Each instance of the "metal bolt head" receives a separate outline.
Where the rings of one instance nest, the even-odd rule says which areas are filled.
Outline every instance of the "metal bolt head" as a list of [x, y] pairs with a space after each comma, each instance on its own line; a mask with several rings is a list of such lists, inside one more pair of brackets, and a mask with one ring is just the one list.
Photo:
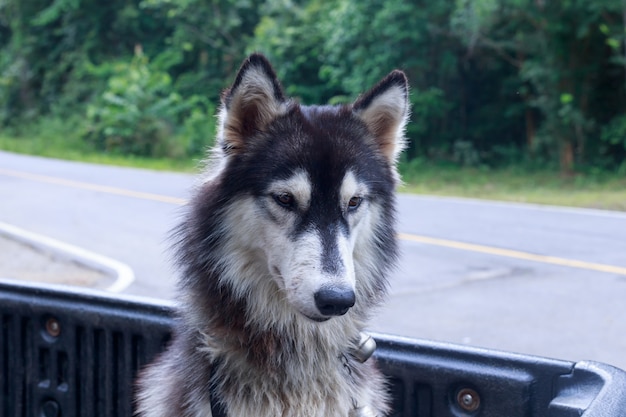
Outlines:
[[457, 403], [461, 409], [465, 411], [472, 412], [476, 411], [480, 406], [480, 397], [476, 391], [472, 389], [468, 388], [463, 388], [458, 392], [456, 397]]
[[46, 331], [50, 336], [55, 338], [59, 336], [61, 332], [61, 328], [60, 324], [56, 318], [52, 317], [48, 318], [45, 324]]
[[59, 404], [56, 401], [52, 400], [47, 400], [42, 406], [42, 416], [47, 417], [57, 417], [61, 415], [60, 412], [61, 412]]

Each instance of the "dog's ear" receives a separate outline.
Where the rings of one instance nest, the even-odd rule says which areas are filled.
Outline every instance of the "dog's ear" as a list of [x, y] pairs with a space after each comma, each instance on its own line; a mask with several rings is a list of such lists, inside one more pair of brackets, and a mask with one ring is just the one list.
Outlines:
[[232, 86], [222, 94], [222, 106], [219, 117], [219, 137], [222, 142], [222, 148], [227, 153], [238, 153], [245, 148], [246, 142], [255, 132], [262, 131], [272, 120], [286, 112], [287, 104], [282, 88], [270, 63], [263, 55], [257, 53], [248, 57], [243, 63]]
[[353, 111], [359, 118], [363, 120], [374, 137], [379, 148], [382, 153], [392, 165], [396, 164], [398, 157], [405, 145], [404, 130], [409, 117], [408, 84], [406, 75], [402, 71], [394, 70], [369, 91], [358, 98], [353, 105]]

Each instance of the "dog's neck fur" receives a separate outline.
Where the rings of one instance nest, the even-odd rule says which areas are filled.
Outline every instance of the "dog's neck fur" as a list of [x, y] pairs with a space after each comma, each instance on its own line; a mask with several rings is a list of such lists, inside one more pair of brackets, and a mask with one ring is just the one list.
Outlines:
[[[288, 323], [277, 324], [277, 328], [261, 328], [253, 321], [238, 321], [235, 315], [230, 316], [235, 320], [230, 322], [223, 320], [222, 315], [214, 314], [211, 321], [198, 328], [198, 352], [204, 355], [212, 364], [212, 376], [215, 386], [214, 394], [210, 401], [221, 401], [225, 406], [226, 415], [257, 415], [258, 410], [263, 410], [263, 415], [308, 416], [346, 416], [360, 404], [369, 404], [374, 394], [357, 390], [351, 379], [364, 378], [355, 366], [356, 361], [349, 353], [356, 348], [357, 325], [349, 317], [334, 319], [327, 323], [292, 323], [290, 332], [279, 331], [281, 325], [288, 327]], [[243, 301], [228, 300], [227, 289], [221, 288], [222, 296], [226, 302], [215, 306], [215, 310], [249, 309]], [[293, 315], [292, 320], [311, 320]], [[298, 405], [305, 405], [308, 409], [293, 409]]]
[[[259, 252], [242, 244], [238, 236], [220, 236], [224, 243], [220, 247], [236, 252], [226, 256], [218, 248], [204, 255], [204, 268], [192, 267], [186, 271], [205, 271], [203, 276], [187, 282], [202, 283], [200, 287], [182, 288], [183, 306], [196, 306], [183, 311], [183, 320], [198, 337], [196, 350], [212, 363], [217, 396], [225, 399], [229, 415], [256, 415], [262, 408], [264, 415], [309, 416], [346, 415], [360, 404], [371, 404], [373, 398], [384, 394], [368, 392], [355, 387], [368, 384], [355, 384], [355, 380], [370, 378], [362, 373], [350, 352], [357, 348], [359, 334], [363, 327], [369, 311], [376, 303], [367, 289], [356, 288], [362, 295], [356, 305], [346, 314], [323, 323], [317, 323], [303, 316], [291, 307], [269, 275], [267, 263]], [[355, 266], [358, 273], [376, 273], [357, 262]], [[287, 409], [295, 404], [307, 404], [308, 410]], [[246, 288], [232, 288], [233, 281], [248, 283]], [[245, 295], [249, 293], [255, 293], [253, 305]], [[266, 393], [252, 397], [248, 393]], [[225, 263], [235, 258], [237, 262]]]

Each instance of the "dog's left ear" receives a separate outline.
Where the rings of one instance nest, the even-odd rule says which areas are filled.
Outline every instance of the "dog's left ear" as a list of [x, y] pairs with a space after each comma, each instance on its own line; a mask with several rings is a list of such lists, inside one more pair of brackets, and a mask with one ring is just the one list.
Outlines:
[[222, 106], [219, 117], [219, 130], [218, 135], [222, 148], [227, 154], [240, 152], [245, 149], [248, 140], [258, 132], [263, 131], [272, 120], [286, 112], [287, 104], [282, 88], [270, 63], [262, 54], [255, 53], [249, 56], [243, 63], [232, 86], [222, 94]]
[[409, 117], [408, 84], [406, 75], [402, 71], [394, 70], [369, 91], [357, 99], [353, 105], [353, 111], [366, 125], [374, 137], [381, 152], [387, 159], [391, 165], [395, 165], [401, 152], [405, 146], [404, 130]]

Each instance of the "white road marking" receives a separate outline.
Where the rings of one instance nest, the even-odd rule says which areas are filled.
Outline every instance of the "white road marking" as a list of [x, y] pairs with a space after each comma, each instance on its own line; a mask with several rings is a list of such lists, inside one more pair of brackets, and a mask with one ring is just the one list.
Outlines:
[[6, 223], [0, 222], [0, 234], [1, 234], [44, 250], [52, 250], [53, 252], [86, 266], [108, 274], [112, 274], [116, 277], [114, 283], [104, 289], [107, 291], [117, 293], [124, 291], [133, 282], [135, 278], [133, 270], [127, 265], [123, 263], [105, 256], [94, 253], [87, 250], [49, 237], [34, 233]]

